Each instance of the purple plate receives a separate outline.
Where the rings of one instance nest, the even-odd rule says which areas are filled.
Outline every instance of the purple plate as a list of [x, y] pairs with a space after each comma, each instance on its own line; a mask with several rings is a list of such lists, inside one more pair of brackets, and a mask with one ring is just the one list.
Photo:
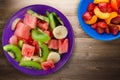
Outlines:
[[8, 44], [9, 39], [13, 34], [14, 33], [11, 29], [11, 25], [13, 21], [17, 18], [23, 18], [25, 14], [28, 9], [31, 9], [36, 12], [40, 14], [41, 14], [45, 15], [46, 11], [52, 12], [56, 12], [60, 17], [62, 21], [63, 21], [65, 26], [66, 26], [68, 30], [68, 34], [69, 33], [67, 37], [69, 40], [69, 48], [68, 53], [62, 55], [62, 56], [61, 60], [57, 63], [55, 64], [55, 68], [47, 70], [48, 71], [41, 70], [31, 69], [19, 66], [19, 64], [12, 58], [8, 55], [6, 51], [4, 51], [4, 53], [6, 56], [8, 60], [14, 67], [20, 71], [29, 75], [38, 76], [42, 76], [50, 74], [55, 72], [61, 68], [68, 60], [70, 57], [71, 56], [74, 45], [74, 34], [70, 23], [67, 19], [61, 12], [54, 8], [44, 5], [30, 5], [32, 6], [28, 6], [24, 8], [23, 8], [18, 11], [10, 18], [5, 26], [4, 31], [2, 37], [2, 44], [3, 46], [7, 44]]

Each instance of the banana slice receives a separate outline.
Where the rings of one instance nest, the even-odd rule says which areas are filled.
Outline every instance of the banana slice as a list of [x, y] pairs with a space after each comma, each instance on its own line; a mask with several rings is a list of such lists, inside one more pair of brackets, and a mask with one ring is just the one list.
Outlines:
[[40, 62], [40, 57], [38, 56], [33, 56], [31, 60], [33, 61]]
[[29, 57], [23, 56], [21, 60], [21, 61], [25, 61], [33, 59], [31, 58], [33, 57]]
[[67, 28], [64, 26], [58, 26], [53, 30], [53, 34], [56, 39], [61, 39], [65, 38], [68, 34]]
[[22, 19], [19, 18], [17, 18], [13, 21], [11, 29], [14, 30], [15, 30], [17, 23]]
[[47, 60], [53, 60], [54, 63], [57, 63], [60, 59], [60, 54], [56, 52], [50, 52], [48, 56]]
[[31, 61], [40, 62], [40, 57], [38, 56], [29, 57], [23, 56], [24, 57], [20, 60], [23, 61]]

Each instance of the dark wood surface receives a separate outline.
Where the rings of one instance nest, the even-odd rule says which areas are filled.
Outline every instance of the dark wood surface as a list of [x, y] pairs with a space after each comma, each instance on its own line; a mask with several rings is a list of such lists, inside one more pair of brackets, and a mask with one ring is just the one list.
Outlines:
[[[91, 38], [87, 35], [84, 32], [81, 28], [78, 21], [77, 14], [77, 9], [79, 2], [79, 0], [0, 0], [0, 34], [1, 38], [0, 53], [0, 80], [120, 80], [120, 39], [114, 41], [106, 42], [98, 41]], [[39, 77], [31, 76], [24, 74], [15, 69], [8, 61], [5, 56], [3, 52], [2, 45], [2, 33], [5, 25], [8, 20], [12, 14], [21, 8], [25, 6], [31, 5], [32, 4], [45, 4], [56, 8], [62, 12], [69, 20], [70, 21], [74, 31], [75, 37], [75, 44], [74, 49], [72, 55], [67, 63], [58, 71], [53, 74], [46, 76]]]

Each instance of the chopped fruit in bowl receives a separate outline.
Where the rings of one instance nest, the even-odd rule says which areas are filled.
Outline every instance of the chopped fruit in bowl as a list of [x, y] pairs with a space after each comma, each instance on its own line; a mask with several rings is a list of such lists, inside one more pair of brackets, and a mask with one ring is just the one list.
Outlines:
[[[30, 68], [41, 69], [43, 68], [44, 71], [44, 67], [40, 68], [42, 67], [40, 66], [43, 62], [44, 65], [44, 61], [51, 60], [52, 60], [56, 63], [60, 61], [60, 55], [64, 54], [68, 52], [69, 40], [67, 38], [68, 32], [67, 28], [64, 25], [58, 24], [54, 21], [52, 21], [58, 19], [54, 17], [58, 17], [60, 20], [60, 18], [55, 12], [56, 16], [53, 15], [49, 18], [53, 17], [49, 22], [47, 22], [47, 17], [45, 18], [46, 20], [46, 22], [43, 17], [46, 17], [41, 15], [40, 15], [33, 11], [32, 10], [28, 10], [23, 19], [18, 18], [13, 21], [13, 24], [17, 24], [13, 26], [12, 25], [11, 30], [14, 30], [14, 33], [9, 40], [9, 44], [6, 45], [2, 48], [9, 53], [13, 54], [15, 58], [17, 53], [17, 50], [14, 50], [14, 48], [16, 49], [18, 48], [19, 50], [18, 49], [19, 57], [18, 55], [19, 61], [18, 59], [14, 59], [20, 63], [19, 65], [22, 66]], [[28, 60], [21, 61], [23, 57], [33, 58], [35, 56], [39, 57], [39, 63], [37, 62], [32, 61], [27, 59]], [[53, 32], [53, 38], [50, 37], [50, 35], [46, 34], [45, 30]], [[64, 42], [59, 45], [59, 40], [65, 40]], [[52, 12], [47, 15], [49, 16], [54, 13]], [[22, 43], [18, 43], [21, 39]], [[52, 51], [56, 50], [56, 52], [52, 52]], [[51, 26], [55, 25], [54, 28]], [[60, 21], [62, 22], [61, 19]], [[60, 23], [59, 20], [58, 22]], [[48, 25], [51, 24], [50, 26]], [[13, 47], [13, 49], [11, 48], [12, 47]], [[35, 15], [37, 14], [37, 16]], [[21, 23], [20, 21], [21, 19]], [[10, 47], [8, 46], [12, 46]], [[52, 68], [54, 68], [53, 66]], [[67, 40], [67, 43], [66, 41]], [[21, 45], [23, 46], [20, 46]]]
[[92, 18], [92, 14], [91, 16], [90, 12], [85, 12], [83, 16], [83, 19], [86, 21], [90, 20]]
[[[92, 37], [98, 40], [108, 41], [116, 39], [120, 37], [120, 27], [119, 29], [120, 21], [120, 10], [119, 10], [120, 8], [119, 3], [120, 5], [120, 0], [81, 0], [79, 6], [78, 11], [78, 15], [79, 21], [81, 25], [81, 26], [86, 33]], [[84, 5], [85, 4], [87, 5]]]
[[[72, 28], [69, 22], [64, 15], [55, 9], [51, 7], [43, 5], [32, 5], [27, 7], [26, 7], [17, 12], [9, 21], [5, 28], [3, 35], [3, 48], [8, 59], [12, 64], [14, 67], [23, 72], [27, 74], [32, 75], [38, 76], [51, 74], [59, 69], [64, 65], [71, 55], [74, 42], [74, 37], [73, 33]], [[88, 15], [89, 17], [89, 14], [85, 14]], [[20, 13], [23, 12], [25, 13]]]

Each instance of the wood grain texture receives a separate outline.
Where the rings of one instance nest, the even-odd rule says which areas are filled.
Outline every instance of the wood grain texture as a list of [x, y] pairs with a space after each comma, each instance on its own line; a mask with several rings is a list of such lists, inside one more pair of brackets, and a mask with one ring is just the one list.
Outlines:
[[[1, 35], [0, 50], [1, 54], [0, 55], [0, 80], [120, 80], [120, 41], [119, 39], [114, 41], [106, 42], [97, 41], [91, 38], [87, 35], [84, 32], [81, 28], [77, 17], [77, 8], [80, 1], [81, 0], [0, 0], [0, 37]], [[43, 4], [48, 5], [54, 7], [62, 12], [69, 20], [73, 28], [75, 37], [75, 44], [74, 49], [72, 55], [66, 64], [58, 71], [50, 75], [46, 76], [38, 77], [26, 75], [20, 72], [13, 67], [7, 60], [4, 54], [3, 55], [2, 44], [2, 34], [4, 27], [10, 16], [21, 8], [33, 4]]]

